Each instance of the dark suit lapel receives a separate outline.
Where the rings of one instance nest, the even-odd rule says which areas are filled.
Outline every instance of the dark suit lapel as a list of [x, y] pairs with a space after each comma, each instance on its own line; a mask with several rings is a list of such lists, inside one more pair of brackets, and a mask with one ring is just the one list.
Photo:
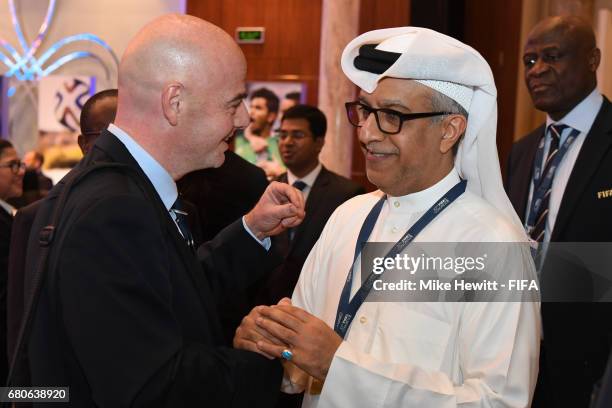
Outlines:
[[0, 207], [0, 222], [1, 222], [8, 225], [12, 224], [13, 218], [13, 216], [6, 211], [3, 207]]
[[[315, 214], [325, 198], [325, 193], [329, 184], [329, 173], [323, 166], [320, 172], [316, 179], [310, 191], [305, 207], [306, 214]], [[305, 229], [307, 229], [306, 222], [297, 227], [295, 236], [292, 242], [292, 247], [299, 241]]]
[[[141, 179], [139, 183], [145, 190], [145, 195], [155, 203], [155, 206], [158, 211], [158, 216], [167, 232], [173, 239], [173, 243], [183, 263], [199, 293], [200, 299], [204, 304], [209, 304], [204, 297], [205, 292], [209, 294], [210, 290], [200, 266], [195, 255], [190, 250], [154, 187], [136, 161], [122, 143], [110, 132], [104, 131], [95, 143], [95, 148], [99, 148], [107, 154], [115, 161], [120, 163], [127, 164], [134, 168], [139, 175]], [[96, 154], [92, 155], [94, 162]]]
[[517, 210], [520, 219], [524, 222], [524, 220], [531, 182], [533, 169], [533, 165], [539, 143], [545, 131], [545, 124], [532, 133], [538, 136], [533, 138], [528, 144], [525, 159], [521, 163], [527, 164], [523, 166], [520, 165], [514, 169], [513, 182], [515, 186], [512, 190], [514, 193], [511, 199], [513, 202], [520, 203], [520, 207]]
[[599, 166], [602, 159], [612, 144], [612, 106], [607, 98], [604, 97], [604, 102], [596, 118], [590, 131], [587, 135], [582, 146], [570, 176], [562, 198], [554, 229], [551, 237], [551, 241], [556, 241], [558, 237], [563, 231], [567, 222], [574, 211], [575, 205], [587, 186]]

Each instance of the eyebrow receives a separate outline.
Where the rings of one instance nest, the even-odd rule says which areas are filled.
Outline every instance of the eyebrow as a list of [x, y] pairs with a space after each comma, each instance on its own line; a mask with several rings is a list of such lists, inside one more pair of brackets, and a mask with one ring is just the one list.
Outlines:
[[562, 47], [556, 46], [556, 45], [554, 46], [550, 46], [544, 47], [541, 51], [545, 52], [556, 51], [562, 51]]
[[[388, 108], [386, 109], [395, 108], [400, 108], [406, 110], [410, 112], [412, 111], [409, 107], [405, 106], [403, 102], [399, 100], [393, 99], [388, 99], [384, 100], [379, 104], [380, 108]], [[364, 103], [369, 104], [369, 103], [366, 98], [362, 95], [361, 94], [358, 98], [359, 101]]]
[[548, 45], [538, 50], [534, 49], [525, 50], [523, 53], [524, 57], [526, 55], [536, 55], [540, 52], [561, 51], [562, 53], [563, 49], [563, 48], [557, 45]]
[[244, 92], [237, 95], [229, 101], [228, 102], [227, 104], [230, 105], [235, 104], [233, 103], [241, 101], [247, 98], [248, 94], [245, 92]]

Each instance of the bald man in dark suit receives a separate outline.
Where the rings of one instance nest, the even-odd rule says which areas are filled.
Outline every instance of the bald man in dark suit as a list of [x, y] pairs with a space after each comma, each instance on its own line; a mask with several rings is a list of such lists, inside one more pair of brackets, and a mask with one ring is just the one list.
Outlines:
[[[541, 274], [543, 337], [540, 360], [540, 373], [532, 407], [588, 407], [594, 387], [603, 375], [612, 340], [612, 303], [596, 302], [598, 291], [611, 283], [609, 270], [607, 276], [608, 282], [598, 283], [597, 274], [606, 271], [590, 271], [585, 262], [562, 256], [560, 242], [612, 242], [612, 193], [608, 196], [604, 193], [612, 188], [612, 103], [597, 90], [596, 71], [600, 61], [600, 50], [596, 47], [594, 33], [589, 23], [575, 16], [557, 16], [541, 21], [531, 31], [524, 49], [525, 81], [536, 108], [547, 113], [547, 122], [513, 145], [508, 162], [506, 186], [509, 197], [532, 238], [547, 256], [543, 262], [540, 258]], [[549, 174], [552, 178], [550, 185], [546, 184]]]

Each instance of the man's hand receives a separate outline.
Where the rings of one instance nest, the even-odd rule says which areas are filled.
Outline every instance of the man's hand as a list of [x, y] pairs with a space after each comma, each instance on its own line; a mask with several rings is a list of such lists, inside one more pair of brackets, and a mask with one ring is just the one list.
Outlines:
[[241, 325], [237, 328], [233, 342], [234, 348], [247, 350], [261, 354], [270, 359], [274, 359], [275, 357], [260, 350], [257, 346], [257, 342], [262, 341], [267, 341], [275, 345], [286, 347], [282, 342], [269, 333], [264, 329], [256, 325], [256, 320], [261, 317], [260, 312], [269, 306], [257, 306], [242, 320]]
[[282, 343], [289, 345], [289, 347], [262, 339], [257, 342], [257, 346], [261, 352], [271, 356], [280, 357], [283, 350], [288, 348], [293, 354], [291, 362], [312, 376], [320, 380], [324, 380], [336, 351], [342, 342], [342, 338], [323, 321], [312, 315], [302, 309], [292, 306], [287, 299], [283, 299], [278, 305], [260, 310], [260, 317], [256, 319], [257, 326], [264, 330]]
[[245, 221], [250, 230], [261, 240], [266, 237], [276, 235], [288, 228], [293, 228], [301, 223], [305, 215], [304, 208], [304, 199], [302, 193], [298, 190], [284, 183], [272, 182], [267, 188], [254, 208], [245, 217]]

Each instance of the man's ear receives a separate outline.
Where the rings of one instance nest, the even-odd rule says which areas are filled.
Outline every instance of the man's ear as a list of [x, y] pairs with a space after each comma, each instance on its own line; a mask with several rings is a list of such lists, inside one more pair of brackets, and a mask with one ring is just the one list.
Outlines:
[[599, 48], [594, 48], [589, 54], [588, 61], [589, 67], [592, 72], [596, 72], [596, 71], [600, 64], [601, 58], [601, 52]]
[[77, 142], [82, 152], [86, 151], [85, 150], [85, 143], [84, 136], [81, 134], [79, 134], [77, 138]]
[[183, 101], [184, 88], [182, 84], [177, 82], [170, 82], [172, 83], [166, 84], [162, 92], [162, 108], [164, 116], [169, 124], [172, 126], [177, 126], [179, 116], [182, 107], [181, 105]]
[[324, 145], [325, 141], [325, 137], [315, 137], [314, 140], [316, 147], [317, 151], [320, 153]]
[[277, 117], [278, 113], [273, 112], [269, 112], [271, 113], [268, 113], [267, 120], [270, 125], [273, 125]]
[[453, 114], [447, 116], [442, 123], [443, 134], [440, 143], [440, 152], [445, 154], [451, 150], [456, 143], [458, 143], [461, 136], [465, 131], [467, 126], [467, 121], [464, 116], [457, 114]]

